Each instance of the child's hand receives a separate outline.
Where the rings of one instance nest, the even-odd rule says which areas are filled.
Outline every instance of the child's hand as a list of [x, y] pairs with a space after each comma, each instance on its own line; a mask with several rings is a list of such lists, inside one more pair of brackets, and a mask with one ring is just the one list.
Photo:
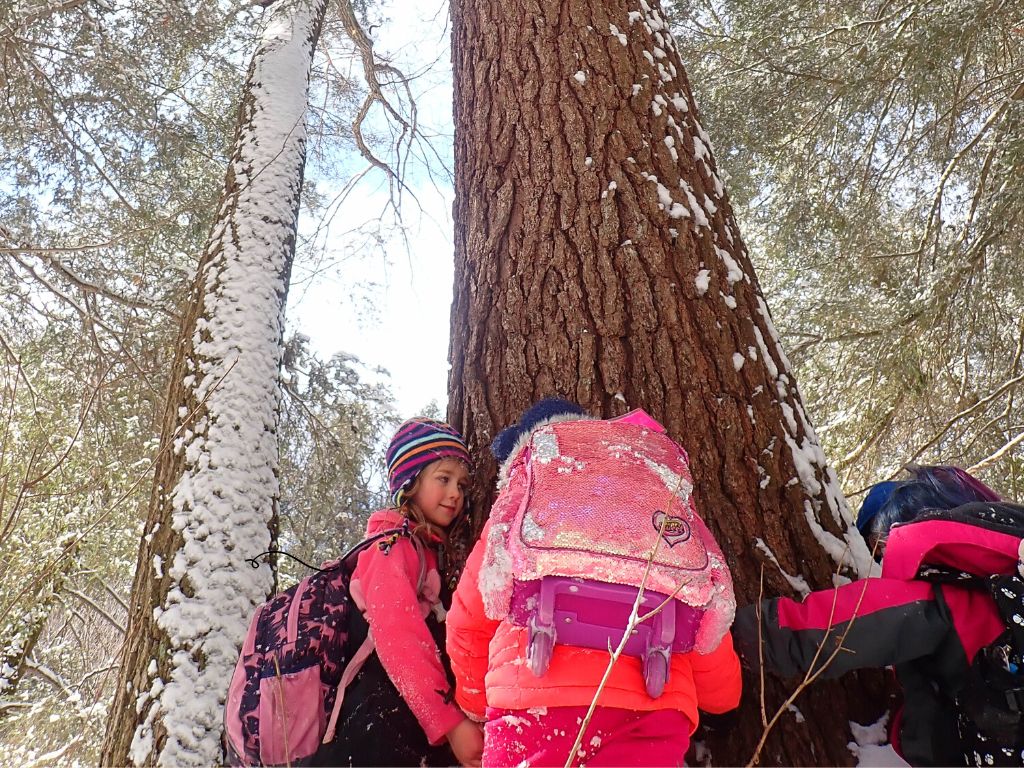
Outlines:
[[448, 733], [446, 737], [459, 764], [463, 766], [478, 768], [481, 764], [483, 745], [483, 730], [481, 726], [468, 719], [464, 719]]

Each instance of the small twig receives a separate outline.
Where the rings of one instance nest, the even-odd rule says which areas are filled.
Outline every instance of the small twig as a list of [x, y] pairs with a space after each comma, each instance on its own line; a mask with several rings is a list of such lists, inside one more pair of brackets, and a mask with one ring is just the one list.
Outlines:
[[940, 440], [957, 422], [985, 407], [1004, 393], [1024, 381], [1024, 374], [1019, 374], [1000, 384], [995, 390], [950, 418], [936, 434], [920, 446], [903, 464], [910, 464], [914, 462], [926, 451]]
[[1, 713], [8, 709], [27, 709], [32, 707], [35, 705], [31, 702], [7, 701], [0, 700], [0, 713]]
[[26, 481], [25, 488], [29, 489], [44, 480], [61, 466], [67, 460], [83, 431], [89, 415], [102, 387], [103, 382], [111, 372], [113, 365], [111, 363], [99, 379], [82, 411], [75, 433], [63, 452], [50, 467], [37, 476]]
[[122, 608], [127, 612], [130, 610], [125, 600], [114, 590], [109, 586], [105, 580], [97, 579], [106, 592], [119, 603]]
[[676, 587], [670, 595], [668, 595], [664, 601], [647, 613], [638, 617], [636, 624], [641, 624], [655, 616], [668, 606], [670, 602], [674, 600], [686, 585], [690, 584], [689, 580], [682, 580]]
[[[641, 618], [639, 613], [649, 575], [659, 548], [669, 516], [666, 514], [658, 529], [658, 534], [647, 558], [645, 568], [627, 624], [617, 647], [611, 652], [609, 662], [593, 697], [586, 715], [581, 723], [574, 743], [568, 755], [564, 768], [570, 768], [579, 750], [587, 728], [596, 710], [597, 704], [614, 667], [624, 650], [634, 628], [639, 624], [663, 610], [687, 582], [680, 583], [669, 598]], [[666, 504], [666, 509], [671, 509], [673, 499], [678, 496], [685, 478], [679, 474], [675, 486], [671, 491]]]
[[73, 692], [64, 680], [55, 672], [45, 665], [38, 662], [31, 658], [25, 658], [24, 663], [25, 669], [29, 671], [47, 682], [53, 687], [58, 690], [68, 698], [73, 697]]
[[1007, 453], [1018, 445], [1024, 442], [1024, 432], [1022, 432], [1015, 437], [1000, 448], [985, 458], [968, 468], [968, 472], [972, 474], [986, 468], [1000, 459]]
[[[0, 542], [4, 541], [8, 536], [12, 534], [19, 519], [23, 501], [29, 487], [29, 474], [33, 469], [38, 456], [39, 449], [36, 445], [30, 455], [21, 480], [18, 486], [18, 490], [11, 509], [0, 535]], [[2, 497], [6, 504], [8, 482], [6, 472], [3, 479]], [[4, 506], [0, 504], [0, 512]]]
[[115, 629], [121, 634], [125, 635], [125, 628], [101, 606], [85, 594], [77, 590], [66, 588], [65, 592], [75, 597], [90, 607], [101, 616]]
[[[111, 288], [89, 280], [77, 274], [57, 256], [51, 253], [29, 250], [38, 258], [48, 264], [58, 273], [85, 293], [97, 294], [117, 303], [132, 308], [159, 312], [175, 320], [180, 320], [180, 316], [176, 313], [151, 301], [136, 299], [125, 295]], [[155, 228], [149, 226], [140, 231], [144, 231]]]
[[639, 609], [643, 599], [643, 594], [652, 565], [660, 544], [668, 516], [662, 520], [654, 545], [649, 552], [644, 573], [625, 629], [618, 645], [612, 653], [608, 664], [585, 716], [578, 731], [576, 738], [567, 758], [564, 768], [571, 768], [573, 762], [582, 743], [586, 729], [595, 711], [599, 699], [614, 667], [631, 636], [632, 631], [638, 623]]
[[[825, 633], [803, 679], [797, 687], [781, 704], [769, 722], [764, 722], [766, 716], [763, 646], [763, 636], [761, 620], [761, 602], [759, 597], [757, 612], [758, 624], [759, 659], [761, 663], [760, 688], [762, 707], [762, 719], [764, 729], [746, 768], [751, 768], [757, 764], [771, 730], [800, 694], [824, 672], [841, 651], [850, 651], [843, 644], [857, 617], [870, 580], [864, 577], [862, 588], [852, 614], [835, 647], [821, 666], [815, 669], [829, 636], [829, 632], [832, 628], [838, 597], [838, 587], [833, 587], [833, 600]], [[836, 570], [837, 575], [846, 561], [847, 548]], [[879, 542], [877, 539], [871, 553], [874, 558]]]
[[114, 663], [103, 667], [89, 671], [82, 678], [76, 686], [77, 689], [82, 689], [91, 678], [113, 671], [120, 669], [120, 664]]
[[39, 395], [24, 370], [22, 364], [20, 357], [14, 351], [13, 346], [1, 332], [0, 334], [0, 346], [15, 365], [17, 369], [16, 382], [19, 377], [28, 388], [34, 402], [39, 400]]
[[758, 655], [760, 667], [759, 672], [759, 695], [762, 726], [767, 729], [768, 723], [766, 709], [765, 693], [764, 660], [764, 651], [763, 647], [764, 641], [763, 633], [760, 631], [762, 618], [762, 605], [764, 589], [764, 564], [762, 560], [760, 572], [758, 602], [755, 611], [759, 629], [758, 634]]

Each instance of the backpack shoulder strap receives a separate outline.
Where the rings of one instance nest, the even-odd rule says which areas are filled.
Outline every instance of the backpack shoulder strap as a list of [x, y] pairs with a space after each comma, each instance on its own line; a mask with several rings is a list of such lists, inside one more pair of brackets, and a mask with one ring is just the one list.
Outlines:
[[400, 527], [389, 529], [367, 538], [355, 545], [330, 567], [338, 568], [344, 563], [356, 557], [366, 549], [375, 544], [386, 556], [401, 538], [409, 539], [416, 553], [419, 565], [419, 570], [415, 587], [416, 595], [420, 594], [426, 582], [427, 570], [427, 561], [425, 553], [425, 545], [411, 530], [409, 520], [405, 520]]
[[[372, 633], [368, 629], [366, 636], [347, 664], [338, 685], [334, 703], [321, 744], [328, 744], [334, 739], [346, 689], [356, 676], [375, 649], [375, 643]], [[408, 519], [400, 527], [387, 530], [363, 540], [350, 549], [341, 559], [339, 563], [358, 556], [361, 552], [375, 544], [387, 555], [400, 538], [407, 538], [411, 540], [418, 556], [420, 568], [416, 592], [420, 592], [426, 576], [426, 559], [422, 549], [423, 545], [411, 531]]]
[[383, 552], [388, 553], [398, 539], [404, 537], [413, 538], [408, 519], [405, 519], [401, 526], [383, 531], [362, 540], [349, 549], [339, 560], [339, 564], [357, 556], [365, 549], [376, 543]]
[[427, 568], [427, 561], [425, 551], [426, 545], [420, 540], [418, 536], [410, 535], [411, 542], [417, 554], [419, 565], [419, 572], [416, 585], [416, 592], [418, 596], [421, 592], [426, 582]]
[[1007, 629], [1006, 637], [1016, 658], [1012, 671], [1024, 674], [1024, 580], [1018, 574], [1010, 575], [995, 575], [988, 578], [988, 586]]

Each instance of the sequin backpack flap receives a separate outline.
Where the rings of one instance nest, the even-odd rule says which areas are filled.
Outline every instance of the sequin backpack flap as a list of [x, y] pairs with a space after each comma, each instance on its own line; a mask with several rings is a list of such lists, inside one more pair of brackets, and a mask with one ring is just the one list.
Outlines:
[[685, 452], [666, 435], [663, 427], [641, 410], [613, 420], [569, 420], [537, 427], [502, 468], [505, 480], [491, 512], [491, 526], [479, 582], [488, 616], [529, 627], [528, 665], [537, 676], [546, 672], [554, 643], [603, 649], [620, 643], [640, 587], [645, 586], [641, 616], [665, 602], [665, 607], [633, 630], [624, 652], [642, 659], [648, 694], [659, 696], [667, 679], [671, 653], [714, 650], [731, 624], [735, 610], [734, 588], [720, 548], [697, 513], [692, 497], [692, 481]]

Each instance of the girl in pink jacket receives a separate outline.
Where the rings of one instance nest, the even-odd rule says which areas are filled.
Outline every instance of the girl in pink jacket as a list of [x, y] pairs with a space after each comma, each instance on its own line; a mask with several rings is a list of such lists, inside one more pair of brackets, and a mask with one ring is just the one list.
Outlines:
[[[500, 463], [500, 489], [482, 534], [467, 561], [447, 620], [448, 648], [457, 683], [456, 698], [465, 711], [485, 722], [484, 766], [560, 766], [568, 764], [594, 766], [682, 766], [700, 711], [721, 714], [738, 706], [741, 692], [740, 664], [728, 631], [734, 608], [733, 588], [724, 557], [689, 497], [692, 484], [686, 453], [664, 434], [664, 428], [640, 410], [606, 422], [586, 416], [577, 405], [551, 397], [536, 404], [493, 441], [492, 451]], [[661, 616], [634, 629], [633, 647], [609, 669], [609, 649], [620, 641], [642, 577], [651, 609], [674, 590], [679, 599], [666, 600]], [[666, 564], [664, 586], [655, 585], [643, 563], [659, 536], [666, 543], [649, 555], [651, 563]], [[600, 686], [603, 690], [591, 719], [582, 727]]]
[[467, 719], [454, 700], [453, 682], [447, 657], [443, 656], [445, 607], [451, 602], [444, 572], [447, 529], [464, 511], [470, 457], [462, 438], [450, 425], [430, 419], [416, 418], [403, 423], [391, 441], [386, 456], [393, 507], [375, 512], [368, 521], [367, 536], [402, 528], [405, 532], [386, 539], [387, 546], [370, 546], [360, 554], [349, 586], [352, 597], [366, 621], [352, 628], [353, 648], [361, 644], [369, 632], [376, 652], [367, 657], [355, 679], [347, 686], [337, 730], [346, 736], [320, 750], [317, 765], [453, 765], [479, 765], [483, 744], [481, 727]]

